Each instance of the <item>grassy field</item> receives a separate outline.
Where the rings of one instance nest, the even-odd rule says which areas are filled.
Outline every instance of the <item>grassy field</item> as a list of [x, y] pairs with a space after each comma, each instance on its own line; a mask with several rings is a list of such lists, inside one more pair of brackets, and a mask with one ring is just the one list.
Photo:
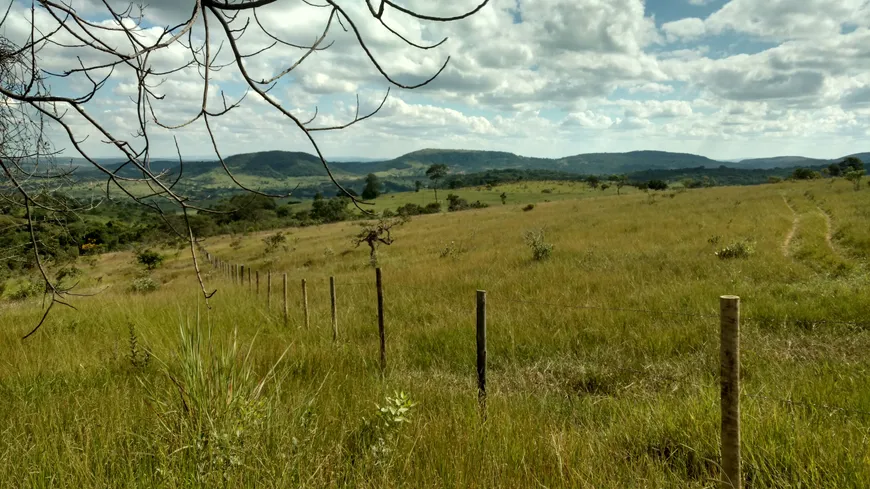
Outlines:
[[[163, 284], [155, 293], [133, 294], [126, 290], [138, 273], [129, 254], [104, 255], [88, 269], [85, 289], [107, 288], [100, 295], [73, 299], [78, 311], [57, 309], [42, 331], [23, 343], [20, 338], [40, 315], [39, 303], [3, 303], [0, 329], [0, 487], [409, 487], [615, 487], [716, 487], [719, 471], [718, 296], [731, 293], [742, 297], [742, 407], [744, 470], [746, 487], [861, 488], [870, 480], [870, 275], [870, 190], [855, 192], [847, 181], [827, 181], [616, 196], [567, 184], [529, 212], [522, 211], [524, 189], [464, 190], [462, 197], [496, 204], [488, 209], [420, 216], [394, 231], [395, 244], [379, 248], [385, 286], [388, 370], [380, 377], [374, 277], [366, 249], [349, 244], [359, 225], [350, 223], [290, 230], [287, 249], [265, 256], [262, 235], [210, 238], [203, 245], [216, 256], [260, 270], [260, 293], [232, 284], [206, 265], [206, 285], [219, 291], [205, 307], [184, 250], [167, 250], [169, 261], [152, 275]], [[488, 291], [489, 391], [486, 423], [478, 413], [475, 372], [475, 290]], [[549, 260], [535, 262], [522, 234], [541, 229], [554, 248]], [[400, 421], [379, 411], [398, 390], [414, 403]], [[338, 341], [332, 342], [328, 285], [330, 275], [337, 279]], [[746, 239], [754, 251], [748, 258], [720, 259], [713, 252]], [[286, 272], [290, 286], [289, 325], [282, 324], [280, 274]], [[312, 322], [304, 328], [299, 284], [307, 278]], [[266, 270], [274, 270], [271, 307], [266, 301]], [[510, 195], [506, 206], [497, 199], [502, 190]], [[419, 198], [413, 192], [390, 200]]]

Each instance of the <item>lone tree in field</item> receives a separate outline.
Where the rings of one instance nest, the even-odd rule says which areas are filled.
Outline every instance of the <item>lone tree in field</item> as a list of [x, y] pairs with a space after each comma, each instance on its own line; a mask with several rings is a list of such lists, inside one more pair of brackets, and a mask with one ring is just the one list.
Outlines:
[[611, 175], [608, 179], [616, 186], [617, 190], [617, 195], [620, 195], [621, 188], [628, 184], [628, 179], [627, 175], [623, 174], [617, 175]]
[[377, 198], [382, 193], [381, 190], [382, 185], [379, 178], [373, 173], [369, 173], [365, 179], [365, 186], [363, 190], [361, 195], [363, 199], [369, 200]]
[[433, 164], [427, 169], [426, 174], [429, 179], [433, 181], [433, 186], [435, 197], [436, 202], [438, 202], [437, 191], [438, 185], [438, 181], [442, 179], [447, 175], [448, 171], [448, 167], [444, 164]]
[[860, 188], [862, 179], [865, 173], [865, 170], [861, 169], [862, 170], [856, 170], [848, 172], [844, 175], [847, 180], [853, 182], [854, 188], [857, 192]]
[[[52, 307], [74, 293], [57, 287], [40, 248], [39, 227], [33, 224], [32, 208], [48, 214], [74, 211], [76, 206], [57, 205], [46, 188], [58, 190], [69, 179], [72, 170], [58, 171], [51, 164], [60, 152], [47, 138], [54, 133], [106, 179], [105, 198], [126, 198], [155, 212], [188, 246], [200, 288], [207, 302], [215, 292], [207, 290], [200, 270], [196, 237], [189, 220], [194, 212], [213, 212], [185, 193], [185, 162], [177, 134], [204, 136], [213, 151], [215, 164], [242, 191], [285, 199], [291, 193], [267, 194], [245, 185], [232, 174], [221, 150], [222, 134], [239, 109], [251, 102], [260, 114], [270, 110], [298, 133], [321, 163], [329, 179], [349, 201], [366, 212], [361, 201], [337, 181], [313, 134], [344, 129], [374, 116], [383, 107], [391, 87], [386, 88], [383, 98], [367, 111], [358, 104], [351, 119], [323, 125], [315, 107], [305, 115], [292, 100], [282, 100], [299, 67], [341, 38], [360, 45], [358, 52], [388, 85], [409, 90], [427, 85], [445, 69], [449, 57], [427, 77], [415, 82], [400, 82], [387, 71], [371, 44], [380, 44], [389, 36], [415, 50], [428, 50], [444, 44], [445, 38], [430, 45], [399, 33], [431, 30], [427, 23], [452, 22], [472, 16], [487, 5], [485, 0], [456, 15], [437, 15], [435, 2], [418, 9], [396, 0], [366, 1], [366, 8], [357, 11], [333, 0], [189, 0], [185, 9], [146, 7], [137, 1], [118, 6], [124, 0], [88, 1], [88, 9], [78, 10], [64, 0], [16, 0], [0, 6], [0, 175], [0, 192], [8, 203], [21, 207], [30, 228], [31, 249], [51, 299], [39, 323], [26, 337], [40, 328]], [[320, 24], [317, 38], [301, 44], [285, 35], [282, 21], [288, 5], [307, 11], [302, 16]], [[152, 166], [156, 138], [170, 136], [175, 140], [176, 168], [168, 173]], [[117, 90], [128, 92], [107, 111], [103, 94]], [[120, 167], [108, 167], [96, 159], [96, 155], [120, 158]], [[172, 89], [179, 84], [198, 93], [195, 99]], [[37, 64], [45, 58], [53, 61], [52, 70], [44, 70]], [[29, 28], [22, 29], [9, 19], [29, 21]], [[180, 227], [165, 217], [177, 213], [182, 223]], [[185, 113], [186, 101], [199, 100]], [[367, 16], [377, 27], [365, 25]], [[305, 75], [322, 75], [312, 70]]]
[[405, 223], [407, 220], [400, 218], [382, 218], [374, 223], [361, 223], [362, 228], [353, 241], [358, 248], [362, 243], [366, 243], [370, 249], [370, 264], [374, 267], [378, 267], [378, 260], [377, 249], [380, 244], [391, 245], [394, 241], [391, 234], [392, 229]]
[[414, 182], [415, 188], [415, 192], [419, 192], [422, 187], [423, 187], [423, 183], [421, 181], [417, 180]]

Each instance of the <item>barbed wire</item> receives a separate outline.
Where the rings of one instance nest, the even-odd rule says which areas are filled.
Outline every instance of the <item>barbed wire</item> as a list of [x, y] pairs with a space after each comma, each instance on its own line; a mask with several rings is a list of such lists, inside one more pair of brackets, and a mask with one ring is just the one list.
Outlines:
[[[562, 304], [558, 303], [507, 298], [509, 303], [543, 306], [577, 310], [590, 310], [612, 312], [624, 312], [653, 315], [664, 317], [671, 316], [704, 319], [716, 319], [721, 317], [717, 314], [710, 314], [675, 311], [645, 309], [641, 308], [574, 305]], [[870, 328], [870, 321], [852, 321], [854, 320], [782, 318], [744, 316], [740, 319], [744, 322], [774, 322], [787, 324], [830, 325], [840, 325], [858, 328]], [[436, 287], [401, 284], [385, 284], [385, 289], [409, 289], [430, 292]], [[374, 280], [370, 282], [336, 282], [336, 286], [358, 286], [375, 285]], [[216, 255], [209, 253], [211, 257], [216, 258]], [[204, 247], [200, 247], [202, 251], [207, 252]]]
[[673, 311], [662, 311], [634, 308], [616, 308], [600, 306], [589, 306], [571, 305], [534, 301], [528, 301], [516, 299], [509, 299], [509, 302], [534, 305], [542, 305], [552, 307], [557, 307], [566, 309], [589, 310], [607, 311], [614, 312], [630, 312], [664, 316], [678, 316], [700, 318], [719, 318], [719, 315], [702, 314]]
[[870, 411], [867, 411], [826, 404], [817, 404], [806, 401], [802, 401], [798, 400], [768, 396], [761, 394], [751, 394], [745, 393], [744, 396], [750, 398], [763, 399], [793, 406], [809, 407], [820, 411], [825, 410], [833, 412], [839, 412], [864, 416], [870, 416]]

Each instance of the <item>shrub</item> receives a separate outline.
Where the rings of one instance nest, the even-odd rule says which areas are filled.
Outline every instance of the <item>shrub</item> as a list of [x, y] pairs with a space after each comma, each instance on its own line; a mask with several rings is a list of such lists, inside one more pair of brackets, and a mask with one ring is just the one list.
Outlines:
[[279, 247], [282, 247], [286, 252], [288, 248], [286, 245], [287, 239], [286, 235], [282, 232], [278, 232], [268, 236], [262, 239], [265, 245], [264, 254], [270, 254], [278, 250]]
[[552, 189], [548, 188], [541, 190], [541, 193], [547, 194], [551, 194], [552, 193]]
[[130, 287], [131, 292], [138, 293], [147, 293], [155, 291], [160, 287], [160, 283], [148, 276], [135, 279], [132, 283]]
[[647, 187], [652, 190], [665, 190], [668, 188], [668, 184], [665, 181], [657, 179], [647, 181]]
[[769, 176], [767, 181], [771, 184], [774, 184], [782, 182], [784, 180], [780, 177], [776, 176]]
[[743, 258], [747, 258], [754, 253], [754, 243], [748, 240], [742, 240], [740, 241], [734, 242], [723, 248], [715, 252], [715, 255], [722, 259]]
[[542, 261], [548, 259], [551, 255], [554, 247], [552, 244], [546, 243], [543, 229], [536, 231], [527, 231], [524, 236], [524, 239], [527, 245], [532, 251], [533, 259], [537, 261]]
[[439, 202], [434, 202], [426, 205], [423, 209], [423, 213], [426, 214], [432, 214], [437, 213], [441, 211], [441, 203]]
[[149, 249], [138, 251], [137, 255], [137, 259], [138, 263], [144, 265], [146, 269], [150, 271], [156, 269], [162, 264], [164, 260], [164, 256], [154, 251]]
[[9, 295], [9, 299], [15, 301], [19, 301], [45, 293], [45, 285], [43, 282], [31, 281], [29, 280], [24, 282], [15, 290]]
[[386, 209], [382, 211], [382, 217], [386, 218], [393, 217], [397, 214], [393, 211], [389, 209]]
[[530, 203], [522, 208], [523, 211], [527, 212], [533, 210], [535, 207], [535, 205]]

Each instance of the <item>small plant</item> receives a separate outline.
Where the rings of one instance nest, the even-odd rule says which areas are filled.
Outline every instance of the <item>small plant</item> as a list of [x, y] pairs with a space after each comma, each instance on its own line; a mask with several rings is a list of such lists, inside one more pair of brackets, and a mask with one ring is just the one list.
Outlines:
[[411, 410], [418, 404], [409, 399], [411, 398], [403, 392], [395, 392], [394, 397], [386, 396], [386, 402], [384, 406], [377, 405], [379, 421], [384, 428], [389, 429], [402, 425], [404, 423], [410, 423]]
[[713, 253], [721, 259], [747, 258], [754, 253], [754, 243], [748, 240], [743, 240], [734, 242], [723, 248]]
[[507, 195], [506, 192], [502, 192], [499, 197], [500, 197], [502, 204], [506, 204], [507, 199]]
[[715, 246], [716, 245], [720, 242], [721, 236], [717, 235], [713, 236], [712, 236], [707, 240], [708, 244]]
[[284, 233], [279, 231], [262, 239], [265, 245], [264, 253], [267, 255], [276, 252], [279, 248], [283, 248], [284, 252], [288, 251], [287, 241], [287, 237]]
[[128, 323], [128, 340], [129, 352], [128, 359], [132, 367], [137, 368], [145, 368], [150, 364], [151, 356], [149, 349], [139, 350], [139, 344], [138, 337], [136, 333], [135, 327], [132, 323]]
[[535, 207], [535, 205], [530, 203], [522, 208], [522, 209], [524, 212], [528, 212], [534, 209]]
[[362, 417], [360, 428], [356, 429], [350, 440], [348, 451], [352, 458], [361, 457], [368, 458], [374, 465], [383, 466], [390, 465], [395, 446], [403, 426], [409, 424], [413, 408], [417, 405], [403, 392], [396, 392], [393, 397], [387, 395], [384, 406], [375, 403], [376, 411], [374, 417]]
[[554, 248], [552, 244], [546, 242], [544, 232], [542, 229], [537, 231], [527, 231], [524, 235], [524, 239], [527, 245], [532, 251], [533, 259], [536, 261], [542, 261], [548, 259], [551, 255]]
[[137, 262], [145, 266], [146, 270], [151, 271], [161, 266], [165, 258], [163, 255], [150, 249], [145, 249], [137, 252]]
[[135, 279], [130, 286], [130, 290], [135, 293], [147, 293], [155, 291], [160, 288], [160, 283], [156, 281], [152, 278], [148, 276], [144, 276]]

